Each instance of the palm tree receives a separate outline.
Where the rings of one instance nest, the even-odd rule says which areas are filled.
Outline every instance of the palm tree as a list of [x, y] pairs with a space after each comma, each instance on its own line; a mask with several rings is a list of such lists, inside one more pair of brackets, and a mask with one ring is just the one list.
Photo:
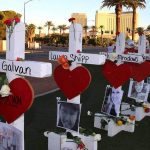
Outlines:
[[96, 26], [91, 26], [92, 32], [92, 36], [95, 37], [96, 35], [97, 30], [96, 32], [97, 29]]
[[66, 32], [64, 31], [68, 29], [67, 25], [63, 24], [65, 25], [62, 25], [63, 34]]
[[142, 27], [138, 27], [136, 30], [138, 34], [142, 34], [144, 32], [144, 28]]
[[44, 29], [40, 26], [36, 28], [39, 30], [39, 38], [41, 34], [41, 30]]
[[48, 37], [50, 34], [50, 30], [51, 26], [54, 26], [52, 22], [53, 21], [47, 21], [45, 25], [45, 27], [48, 27]]
[[32, 42], [33, 42], [33, 37], [35, 36], [35, 32], [36, 26], [34, 24], [31, 24], [27, 25], [26, 35], [27, 37], [27, 41]]
[[83, 27], [83, 28], [85, 32], [85, 37], [87, 37], [87, 30], [90, 28], [86, 25], [84, 26]]
[[122, 11], [122, 6], [126, 6], [127, 4], [127, 0], [103, 0], [102, 3], [103, 3], [101, 7], [102, 8], [106, 7], [110, 8], [115, 6], [116, 20], [116, 32], [120, 32], [120, 19]]
[[136, 18], [136, 11], [138, 7], [141, 8], [145, 8], [146, 7], [145, 4], [146, 6], [146, 1], [144, 0], [128, 0], [128, 4], [127, 2], [129, 8], [132, 8], [133, 9], [133, 13], [132, 26], [132, 40], [136, 39], [135, 38], [135, 27], [137, 19]]
[[104, 26], [105, 25], [100, 25], [99, 28], [101, 31], [101, 41], [102, 39], [103, 32]]
[[147, 30], [149, 30], [150, 32], [150, 25], [148, 25]]
[[54, 25], [52, 29], [54, 35], [55, 33], [55, 32], [57, 29]]
[[59, 25], [58, 28], [60, 31], [60, 35], [61, 35], [63, 28], [63, 26], [61, 25]]

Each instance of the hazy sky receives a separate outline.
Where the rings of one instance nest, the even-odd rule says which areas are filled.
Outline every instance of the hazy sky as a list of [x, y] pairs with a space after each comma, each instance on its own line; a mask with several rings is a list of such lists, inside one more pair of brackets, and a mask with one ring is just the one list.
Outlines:
[[[95, 15], [96, 10], [100, 10], [100, 8], [102, 0], [33, 0], [31, 1], [25, 5], [26, 11], [26, 23], [33, 23], [37, 26], [42, 26], [44, 25], [46, 21], [52, 21], [56, 26], [58, 25], [65, 24], [69, 25], [68, 20], [69, 17], [70, 19], [71, 13], [75, 13], [77, 12], [82, 13], [86, 13], [88, 18], [88, 25], [94, 25]], [[22, 14], [22, 20], [23, 22], [24, 10], [24, 2], [26, 2], [29, 0], [23, 1], [25, 0], [0, 0], [0, 10], [13, 10], [21, 14]], [[147, 27], [150, 23], [150, 18], [149, 20], [150, 12], [150, 0], [146, 0], [147, 4], [146, 9], [142, 9], [138, 11], [139, 13], [139, 26]], [[114, 9], [113, 7], [110, 11], [114, 13]], [[106, 8], [102, 10], [105, 11], [110, 9]]]

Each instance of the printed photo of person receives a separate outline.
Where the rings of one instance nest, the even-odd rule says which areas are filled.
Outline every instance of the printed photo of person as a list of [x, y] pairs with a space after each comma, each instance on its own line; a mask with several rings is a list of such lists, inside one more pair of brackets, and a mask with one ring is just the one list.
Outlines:
[[136, 100], [136, 102], [146, 102], [148, 97], [149, 90], [149, 86], [150, 86], [148, 83], [144, 83], [144, 80], [140, 82], [135, 81], [131, 80], [129, 86], [128, 97], [132, 98]]
[[70, 102], [58, 101], [57, 106], [57, 126], [63, 128], [71, 130], [76, 131], [78, 132], [79, 128], [80, 117], [81, 109], [81, 104], [71, 103]]
[[22, 133], [21, 131], [14, 127], [5, 123], [0, 122], [0, 150], [21, 150], [23, 145], [22, 144], [22, 137], [23, 139]]
[[147, 83], [150, 84], [150, 77], [147, 77]]
[[112, 116], [118, 117], [120, 112], [120, 107], [123, 94], [123, 90], [122, 92], [121, 87], [115, 89], [115, 88], [108, 86], [106, 88], [105, 95], [103, 103], [101, 110], [101, 112]]

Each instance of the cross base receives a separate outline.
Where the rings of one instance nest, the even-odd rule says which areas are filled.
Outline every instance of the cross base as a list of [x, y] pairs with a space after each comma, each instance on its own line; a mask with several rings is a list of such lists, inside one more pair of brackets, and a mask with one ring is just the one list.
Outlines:
[[[130, 109], [130, 104], [126, 103], [122, 103], [122, 108], [121, 106], [122, 114], [125, 115], [134, 115], [136, 117], [136, 121], [140, 121], [146, 116], [150, 116], [150, 112], [145, 113], [147, 112], [145, 112], [143, 107], [142, 106], [136, 107], [135, 106], [134, 110]], [[146, 103], [147, 107], [150, 108], [150, 103]]]
[[[48, 131], [44, 132], [44, 134], [47, 138], [48, 136], [48, 150], [52, 150], [50, 149], [53, 148], [53, 150], [61, 150], [66, 147], [68, 147], [72, 150], [77, 150], [81, 149], [76, 147], [78, 147], [76, 143], [72, 141], [74, 140], [70, 139], [67, 139], [66, 135], [64, 134], [59, 134], [52, 132], [46, 132]], [[72, 133], [73, 136], [77, 136], [81, 138], [82, 142], [84, 143], [86, 148], [89, 150], [95, 150], [99, 149], [97, 147], [97, 140], [93, 137], [95, 136], [86, 136], [82, 134], [76, 132], [72, 132]]]
[[[115, 136], [117, 134], [122, 131], [133, 132], [134, 132], [135, 125], [134, 127], [135, 120], [134, 122], [133, 120], [131, 124], [127, 124], [127, 123], [124, 125], [118, 126], [114, 121], [112, 118], [108, 118], [108, 116], [103, 114], [97, 113], [95, 113], [94, 122], [94, 127], [108, 131], [108, 136], [111, 137]], [[102, 121], [104, 122], [105, 120], [105, 126], [102, 125]]]

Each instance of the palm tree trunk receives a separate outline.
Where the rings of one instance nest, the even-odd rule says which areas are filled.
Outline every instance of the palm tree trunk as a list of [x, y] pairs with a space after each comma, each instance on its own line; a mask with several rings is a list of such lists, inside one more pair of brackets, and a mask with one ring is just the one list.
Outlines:
[[115, 9], [116, 17], [116, 32], [120, 32], [120, 20], [122, 9], [122, 5], [121, 4], [117, 4]]
[[134, 42], [135, 38], [135, 33], [136, 19], [136, 8], [133, 8], [133, 13], [132, 26], [132, 39]]
[[102, 31], [103, 33], [102, 29], [101, 27], [101, 40], [103, 46], [103, 37], [102, 36], [103, 35]]
[[50, 27], [48, 27], [48, 37], [49, 35]]

